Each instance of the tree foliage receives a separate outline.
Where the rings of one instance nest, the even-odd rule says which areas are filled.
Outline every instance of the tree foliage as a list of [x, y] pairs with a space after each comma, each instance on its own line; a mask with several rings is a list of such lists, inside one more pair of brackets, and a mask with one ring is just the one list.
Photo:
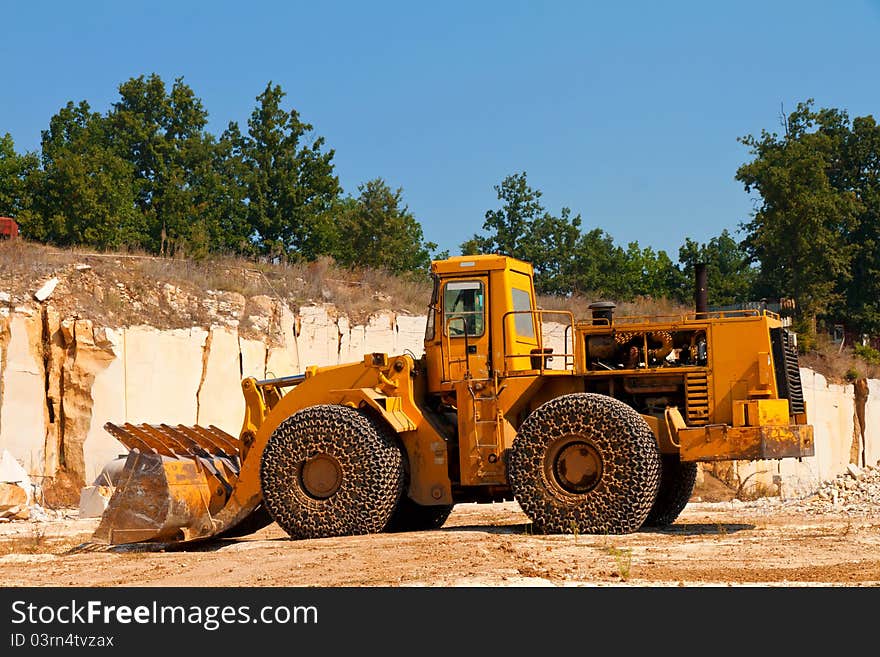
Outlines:
[[49, 128], [42, 133], [42, 170], [28, 179], [33, 200], [31, 212], [23, 218], [22, 231], [28, 237], [62, 246], [87, 245], [102, 249], [119, 247], [141, 241], [143, 235], [135, 205], [132, 183], [133, 166], [116, 152], [101, 115], [93, 112], [86, 101], [76, 104], [70, 102], [51, 118]]
[[[335, 170], [335, 152], [286, 101], [286, 92], [270, 81], [257, 96], [245, 130], [232, 120], [218, 137], [208, 132], [208, 111], [193, 89], [179, 77], [169, 86], [156, 74], [129, 79], [118, 86], [119, 98], [102, 114], [83, 101], [62, 106], [42, 132], [40, 153], [17, 153], [10, 134], [0, 137], [0, 215], [15, 216], [25, 237], [53, 244], [108, 249], [133, 248], [170, 256], [203, 257], [216, 252], [287, 261], [331, 256], [348, 267], [380, 267], [393, 272], [425, 271], [438, 246], [425, 240], [422, 225], [404, 201], [403, 192], [376, 176], [358, 186], [356, 195], [345, 194]], [[761, 298], [793, 297], [801, 320], [843, 321], [852, 330], [880, 334], [880, 127], [871, 115], [850, 119], [845, 111], [832, 108], [815, 109], [810, 99], [782, 118], [783, 133], [767, 132], [738, 138], [749, 149], [750, 159], [736, 170], [735, 178], [756, 200], [751, 217], [738, 225], [744, 236], [738, 243], [727, 230], [702, 245], [686, 237], [675, 263], [666, 252], [633, 242], [619, 246], [603, 228], [588, 225], [566, 206], [557, 215], [544, 208], [541, 191], [530, 185], [525, 170], [509, 175], [494, 187], [499, 204], [484, 213], [482, 230], [461, 244], [462, 254], [504, 253], [533, 263], [539, 292], [562, 296], [580, 294], [623, 300], [644, 296], [691, 302], [695, 265], [707, 263], [710, 304], [725, 305]]]
[[69, 102], [56, 113], [42, 134], [41, 154], [17, 154], [9, 134], [0, 141], [0, 211], [18, 217], [25, 237], [59, 245], [81, 245], [104, 249], [130, 247], [168, 256], [204, 257], [213, 252], [285, 260], [310, 260], [333, 254], [350, 266], [385, 266], [394, 271], [425, 270], [437, 245], [424, 241], [421, 225], [402, 200], [403, 189], [391, 190], [380, 177], [361, 185], [358, 198], [344, 197], [333, 164], [334, 152], [295, 109], [284, 107], [285, 91], [270, 81], [258, 96], [244, 133], [233, 120], [218, 137], [207, 131], [208, 112], [194, 91], [179, 77], [169, 88], [157, 74], [129, 79], [118, 86], [119, 97], [105, 114], [93, 111], [87, 101]]
[[693, 282], [697, 263], [706, 265], [708, 301], [710, 305], [725, 306], [750, 301], [758, 272], [749, 263], [749, 257], [742, 245], [733, 238], [726, 228], [720, 235], [712, 238], [708, 243], [700, 244], [689, 238], [685, 238], [685, 244], [679, 248], [679, 260], [684, 278]]
[[743, 245], [751, 261], [758, 264], [757, 289], [795, 298], [801, 319], [814, 326], [818, 318], [842, 320], [852, 329], [874, 333], [880, 332], [880, 315], [878, 311], [880, 259], [878, 252], [880, 225], [880, 132], [872, 116], [860, 117], [851, 122], [846, 112], [832, 108], [815, 109], [810, 99], [783, 118], [783, 135], [762, 131], [760, 137], [745, 136], [739, 140], [750, 148], [753, 159], [739, 168], [736, 178], [749, 190], [759, 194], [751, 221], [742, 225], [747, 233]]
[[247, 224], [253, 228], [260, 251], [272, 255], [302, 255], [308, 258], [316, 255], [309, 244], [317, 221], [329, 208], [341, 190], [332, 165], [334, 151], [321, 152], [325, 142], [322, 137], [311, 137], [313, 126], [302, 121], [297, 110], [283, 110], [281, 103], [285, 95], [281, 87], [270, 82], [257, 98], [258, 104], [248, 121], [248, 134], [242, 145], [242, 160], [247, 171], [245, 178], [247, 193]]
[[425, 241], [422, 227], [402, 201], [402, 188], [392, 190], [382, 178], [376, 178], [358, 186], [359, 195], [356, 199], [348, 198], [341, 201], [337, 216], [335, 246], [331, 251], [337, 261], [348, 266], [368, 266], [398, 273], [413, 271], [426, 271], [431, 262], [431, 252], [438, 247], [435, 243]]
[[614, 245], [613, 239], [603, 229], [595, 228], [585, 233], [581, 231], [582, 219], [580, 215], [572, 217], [570, 208], [563, 207], [558, 217], [549, 213], [540, 202], [542, 192], [529, 186], [525, 171], [506, 177], [495, 189], [501, 207], [486, 212], [483, 230], [488, 234], [475, 236], [461, 245], [462, 253], [503, 253], [533, 263], [536, 285], [540, 293], [564, 296], [579, 292], [620, 299], [631, 299], [639, 296], [680, 297], [681, 274], [664, 251], [655, 252], [651, 247], [642, 248], [636, 241], [624, 248]]
[[26, 180], [38, 169], [39, 160], [36, 154], [28, 153], [21, 155], [16, 152], [12, 136], [8, 132], [0, 137], [0, 216], [18, 217], [30, 207], [31, 200]]

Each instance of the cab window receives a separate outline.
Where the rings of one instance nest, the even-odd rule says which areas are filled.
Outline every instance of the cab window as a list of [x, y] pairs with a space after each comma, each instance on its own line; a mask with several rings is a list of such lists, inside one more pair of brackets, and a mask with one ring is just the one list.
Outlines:
[[450, 336], [454, 337], [467, 335], [473, 337], [483, 336], [485, 326], [484, 307], [484, 290], [482, 281], [452, 281], [447, 283], [444, 290], [443, 309], [443, 326]]
[[512, 288], [512, 298], [514, 311], [521, 311], [514, 314], [514, 321], [516, 333], [519, 337], [535, 339], [534, 316], [531, 312], [521, 312], [524, 311], [531, 311], [531, 295], [529, 291], [516, 288]]

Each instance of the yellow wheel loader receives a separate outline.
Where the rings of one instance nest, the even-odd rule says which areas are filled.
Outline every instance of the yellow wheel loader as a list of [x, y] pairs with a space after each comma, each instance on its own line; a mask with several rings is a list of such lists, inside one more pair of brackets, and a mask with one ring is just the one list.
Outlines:
[[329, 367], [309, 367], [301, 374], [265, 380], [243, 379], [244, 423], [237, 438], [214, 427], [107, 423], [105, 428], [130, 450], [93, 541], [108, 544], [151, 542], [163, 545], [250, 533], [274, 521], [294, 539], [436, 528], [442, 525], [456, 503], [516, 500], [539, 533], [626, 533], [674, 522], [692, 494], [699, 461], [799, 458], [814, 455], [813, 428], [807, 422], [794, 337], [777, 314], [764, 310], [709, 312], [698, 281], [695, 313], [662, 317], [617, 317], [612, 302], [594, 303], [591, 318], [577, 322], [570, 312], [542, 310], [536, 307], [532, 265], [508, 256], [458, 256], [432, 263], [434, 287], [428, 310], [423, 355], [367, 353], [361, 362]]

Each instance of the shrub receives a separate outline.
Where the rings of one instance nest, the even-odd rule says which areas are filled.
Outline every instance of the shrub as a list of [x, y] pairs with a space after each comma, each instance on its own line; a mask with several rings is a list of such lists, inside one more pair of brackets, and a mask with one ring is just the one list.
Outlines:
[[869, 346], [865, 345], [855, 344], [853, 348], [854, 353], [865, 361], [868, 365], [880, 365], [880, 351]]

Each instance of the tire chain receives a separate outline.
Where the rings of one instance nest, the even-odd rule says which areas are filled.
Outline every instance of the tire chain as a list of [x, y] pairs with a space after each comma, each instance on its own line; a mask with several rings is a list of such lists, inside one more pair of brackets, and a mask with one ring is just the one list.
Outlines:
[[661, 470], [660, 485], [655, 502], [644, 524], [649, 527], [661, 527], [671, 525], [684, 509], [693, 493], [698, 470], [697, 463], [682, 462], [677, 454], [663, 454], [661, 461]]
[[[535, 531], [545, 533], [598, 533], [621, 534], [637, 531], [643, 524], [654, 503], [659, 485], [660, 471], [660, 457], [653, 432], [641, 416], [625, 403], [605, 395], [590, 393], [574, 393], [555, 398], [539, 406], [522, 424], [509, 455], [508, 474], [514, 495], [523, 511], [531, 518]], [[544, 465], [545, 455], [549, 446], [556, 440], [572, 434], [580, 436], [598, 451], [603, 461], [601, 478], [596, 487], [584, 494], [569, 493], [547, 478]]]
[[[323, 404], [302, 409], [284, 420], [271, 435], [263, 452], [260, 470], [260, 477], [264, 503], [275, 521], [293, 538], [317, 538], [382, 532], [402, 495], [404, 481], [404, 463], [402, 450], [391, 430], [378, 419], [346, 406]], [[302, 486], [301, 473], [304, 462], [320, 454], [332, 456], [338, 461], [342, 474], [338, 490], [327, 499], [318, 499], [310, 495]]]

